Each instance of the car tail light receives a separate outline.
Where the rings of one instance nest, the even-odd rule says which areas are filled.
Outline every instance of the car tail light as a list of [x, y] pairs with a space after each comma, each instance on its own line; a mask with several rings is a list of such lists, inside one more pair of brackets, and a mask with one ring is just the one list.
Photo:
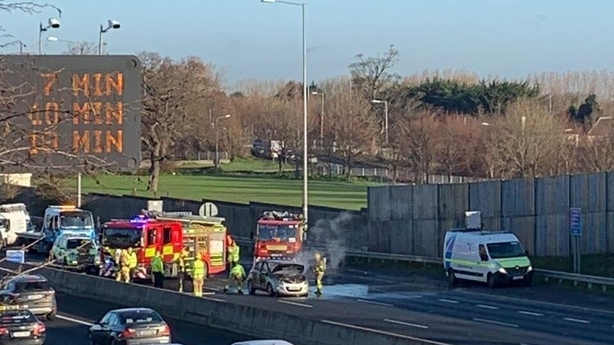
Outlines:
[[9, 333], [8, 329], [6, 328], [0, 328], [0, 335], [5, 335]]
[[169, 326], [167, 325], [165, 325], [163, 330], [161, 334], [161, 336], [169, 336], [171, 335], [171, 331]]
[[36, 324], [34, 328], [34, 334], [38, 336], [42, 335], [45, 333], [46, 329], [45, 325], [42, 323], [40, 322]]
[[134, 338], [136, 335], [136, 331], [134, 329], [128, 328], [121, 334], [123, 338]]

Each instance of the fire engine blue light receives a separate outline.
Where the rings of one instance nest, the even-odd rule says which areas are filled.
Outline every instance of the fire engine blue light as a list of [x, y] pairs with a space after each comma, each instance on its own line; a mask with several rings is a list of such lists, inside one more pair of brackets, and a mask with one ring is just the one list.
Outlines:
[[146, 223], [148, 219], [141, 215], [138, 216], [130, 220], [131, 223]]

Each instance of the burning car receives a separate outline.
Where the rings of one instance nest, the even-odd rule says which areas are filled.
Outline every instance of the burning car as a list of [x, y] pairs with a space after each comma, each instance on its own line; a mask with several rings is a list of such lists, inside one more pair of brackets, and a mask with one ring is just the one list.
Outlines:
[[247, 285], [250, 294], [254, 295], [258, 291], [266, 291], [269, 296], [292, 296], [307, 297], [309, 289], [309, 282], [305, 274], [305, 266], [292, 261], [263, 259], [256, 262], [248, 274]]

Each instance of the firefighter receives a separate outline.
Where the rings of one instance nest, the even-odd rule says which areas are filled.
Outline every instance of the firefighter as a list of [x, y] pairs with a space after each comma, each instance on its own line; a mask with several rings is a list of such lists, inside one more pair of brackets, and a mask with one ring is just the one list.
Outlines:
[[192, 264], [192, 283], [193, 287], [194, 295], [198, 297], [202, 297], [203, 293], [203, 289], [205, 276], [205, 265], [202, 260], [201, 255], [196, 255]]
[[156, 250], [155, 255], [152, 259], [151, 264], [151, 268], [154, 286], [158, 288], [164, 288], [164, 264], [160, 252]]
[[122, 251], [118, 251], [119, 255], [118, 265], [119, 269], [116, 272], [116, 281], [123, 281], [129, 283], [130, 281], [130, 277], [129, 260], [128, 253], [124, 250], [120, 250]]
[[178, 291], [183, 293], [184, 289], [184, 283], [186, 279], [186, 272], [187, 274], [186, 266], [186, 262], [185, 262], [188, 257], [189, 250], [186, 246], [179, 255], [176, 260], [176, 262], [178, 266]]
[[324, 274], [326, 269], [324, 261], [320, 253], [316, 253], [314, 256], [315, 260], [314, 270], [316, 281], [316, 292], [315, 292], [318, 297], [322, 295], [323, 281]]
[[136, 254], [130, 246], [129, 248], [127, 248], [128, 261], [129, 273], [129, 281], [132, 282], [134, 278], [136, 271], [138, 261], [137, 258]]
[[229, 278], [228, 282], [223, 291], [225, 294], [229, 288], [232, 283], [236, 282], [237, 286], [237, 290], [238, 294], [243, 294], [242, 289], [243, 280], [245, 279], [246, 275], [245, 271], [242, 265], [238, 262], [234, 262], [231, 270], [230, 271]]
[[240, 248], [236, 242], [232, 237], [228, 236], [227, 238], [228, 246], [228, 266], [230, 270], [234, 267], [234, 263], [239, 263], [240, 257]]

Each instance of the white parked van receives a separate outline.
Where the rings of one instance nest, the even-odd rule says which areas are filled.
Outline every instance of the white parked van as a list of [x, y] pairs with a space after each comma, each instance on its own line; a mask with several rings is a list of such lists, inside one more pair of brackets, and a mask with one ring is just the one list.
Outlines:
[[444, 255], [443, 264], [449, 283], [454, 286], [458, 280], [466, 280], [487, 283], [491, 288], [501, 284], [520, 283], [524, 285], [532, 285], [533, 277], [533, 268], [525, 250], [519, 240], [513, 233], [506, 231], [485, 231], [481, 229], [481, 217], [475, 212], [467, 212], [467, 228], [449, 230], [445, 235], [443, 251]]
[[3, 246], [15, 244], [17, 238], [20, 233], [24, 233], [32, 228], [31, 218], [30, 217], [26, 207], [22, 202], [17, 204], [6, 204], [0, 205], [0, 245]]

